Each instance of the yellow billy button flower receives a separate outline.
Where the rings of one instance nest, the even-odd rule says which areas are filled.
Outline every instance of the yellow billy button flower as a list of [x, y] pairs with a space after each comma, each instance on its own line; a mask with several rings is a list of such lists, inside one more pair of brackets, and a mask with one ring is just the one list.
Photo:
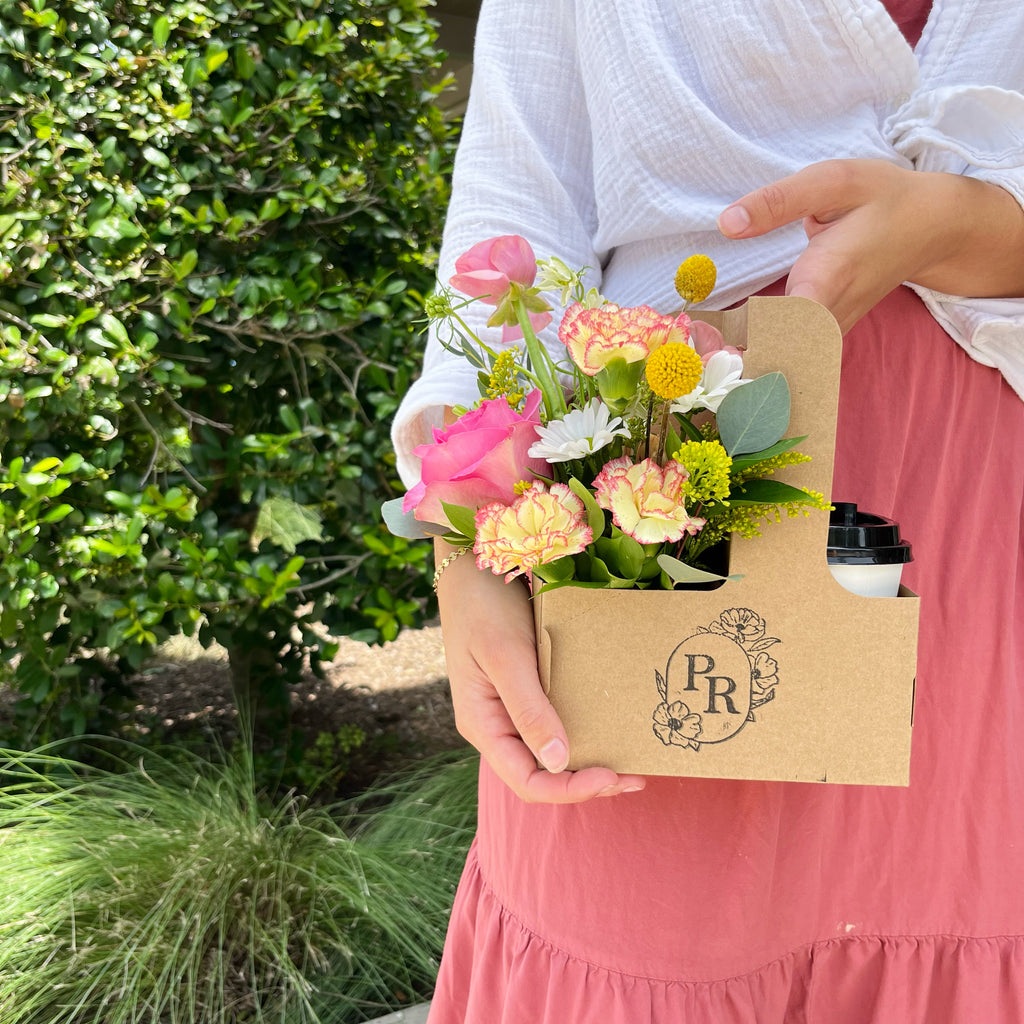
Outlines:
[[645, 373], [652, 392], [663, 400], [670, 401], [690, 394], [700, 383], [703, 371], [702, 359], [697, 352], [687, 344], [671, 343], [656, 349], [648, 357]]
[[701, 302], [709, 296], [713, 290], [716, 282], [717, 272], [715, 264], [711, 258], [703, 254], [691, 255], [680, 265], [674, 279], [676, 290], [688, 305]]

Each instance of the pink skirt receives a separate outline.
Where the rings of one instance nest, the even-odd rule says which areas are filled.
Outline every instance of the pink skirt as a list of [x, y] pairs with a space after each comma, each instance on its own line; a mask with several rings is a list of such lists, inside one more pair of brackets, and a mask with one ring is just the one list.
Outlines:
[[1022, 1024], [1024, 1009], [1024, 406], [995, 371], [971, 361], [937, 326], [911, 291], [899, 288], [845, 339], [834, 498], [898, 519], [915, 555], [903, 579], [922, 599], [911, 784], [905, 789], [651, 777], [644, 792], [572, 806], [526, 805], [513, 796], [485, 765], [481, 770], [479, 827], [455, 904], [429, 1024]]

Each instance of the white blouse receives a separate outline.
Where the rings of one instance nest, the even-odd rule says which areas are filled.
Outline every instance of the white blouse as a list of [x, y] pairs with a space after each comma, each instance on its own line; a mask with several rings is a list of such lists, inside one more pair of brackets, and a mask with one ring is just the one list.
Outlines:
[[[571, 267], [592, 267], [591, 280], [610, 300], [626, 305], [646, 303], [665, 312], [679, 306], [671, 281], [680, 259], [701, 251], [716, 260], [720, 281], [708, 305], [718, 309], [741, 300], [787, 273], [807, 242], [798, 222], [757, 239], [727, 240], [715, 228], [719, 212], [747, 192], [818, 161], [840, 157], [878, 158], [922, 170], [962, 173], [1004, 186], [1024, 205], [1024, 2], [1020, 0], [935, 0], [919, 45], [911, 49], [880, 0], [484, 0], [478, 25], [470, 99], [457, 160], [438, 276], [445, 283], [458, 256], [477, 242], [502, 233], [522, 234], [540, 256], [559, 256]], [[975, 360], [998, 369], [1024, 398], [1024, 299], [966, 299], [914, 287], [938, 322]], [[425, 441], [447, 404], [472, 404], [478, 397], [475, 370], [429, 336], [422, 374], [403, 399], [392, 430], [401, 477], [410, 486], [419, 476], [412, 448]], [[478, 303], [468, 309], [475, 328], [480, 329], [492, 308]], [[556, 352], [557, 332], [551, 326], [544, 337]]]

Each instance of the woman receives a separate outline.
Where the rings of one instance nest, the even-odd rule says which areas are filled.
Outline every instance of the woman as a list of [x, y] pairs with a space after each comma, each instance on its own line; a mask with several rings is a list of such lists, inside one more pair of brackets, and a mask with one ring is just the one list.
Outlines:
[[[539, 254], [594, 268], [593, 281], [611, 301], [671, 310], [673, 269], [690, 253], [708, 253], [720, 268], [714, 304], [729, 305], [757, 292], [806, 295], [828, 306], [845, 332], [834, 498], [897, 518], [916, 553], [904, 581], [923, 596], [911, 784], [905, 789], [623, 776], [599, 767], [568, 773], [566, 735], [537, 682], [534, 633], [526, 591], [458, 559], [441, 573], [438, 590], [458, 727], [482, 753], [479, 830], [457, 898], [430, 1024], [666, 1024], [672, 1022], [823, 1024], [1019, 1024], [1024, 1014], [1024, 593], [1024, 301], [1024, 133], [1024, 4], [989, 0], [719, 0], [714, 5], [650, 0], [485, 0], [479, 24], [473, 84], [439, 274], [446, 281], [456, 256], [490, 235], [522, 233]], [[395, 441], [406, 482], [416, 479], [411, 450], [450, 405], [475, 401], [474, 373], [430, 341], [423, 370], [395, 421]]]

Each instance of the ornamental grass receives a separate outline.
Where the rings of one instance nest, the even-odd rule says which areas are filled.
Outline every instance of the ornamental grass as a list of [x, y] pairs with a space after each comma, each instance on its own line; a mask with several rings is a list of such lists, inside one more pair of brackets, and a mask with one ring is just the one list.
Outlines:
[[173, 761], [148, 751], [105, 770], [87, 768], [51, 749], [30, 753], [0, 752], [0, 1016], [4, 1024], [245, 1024], [347, 1024], [380, 1015], [430, 994], [451, 902], [475, 819], [475, 762], [464, 757], [438, 762], [377, 788], [355, 803], [319, 808], [294, 795], [267, 806], [255, 792], [251, 755], [244, 752], [214, 763], [176, 753]]

